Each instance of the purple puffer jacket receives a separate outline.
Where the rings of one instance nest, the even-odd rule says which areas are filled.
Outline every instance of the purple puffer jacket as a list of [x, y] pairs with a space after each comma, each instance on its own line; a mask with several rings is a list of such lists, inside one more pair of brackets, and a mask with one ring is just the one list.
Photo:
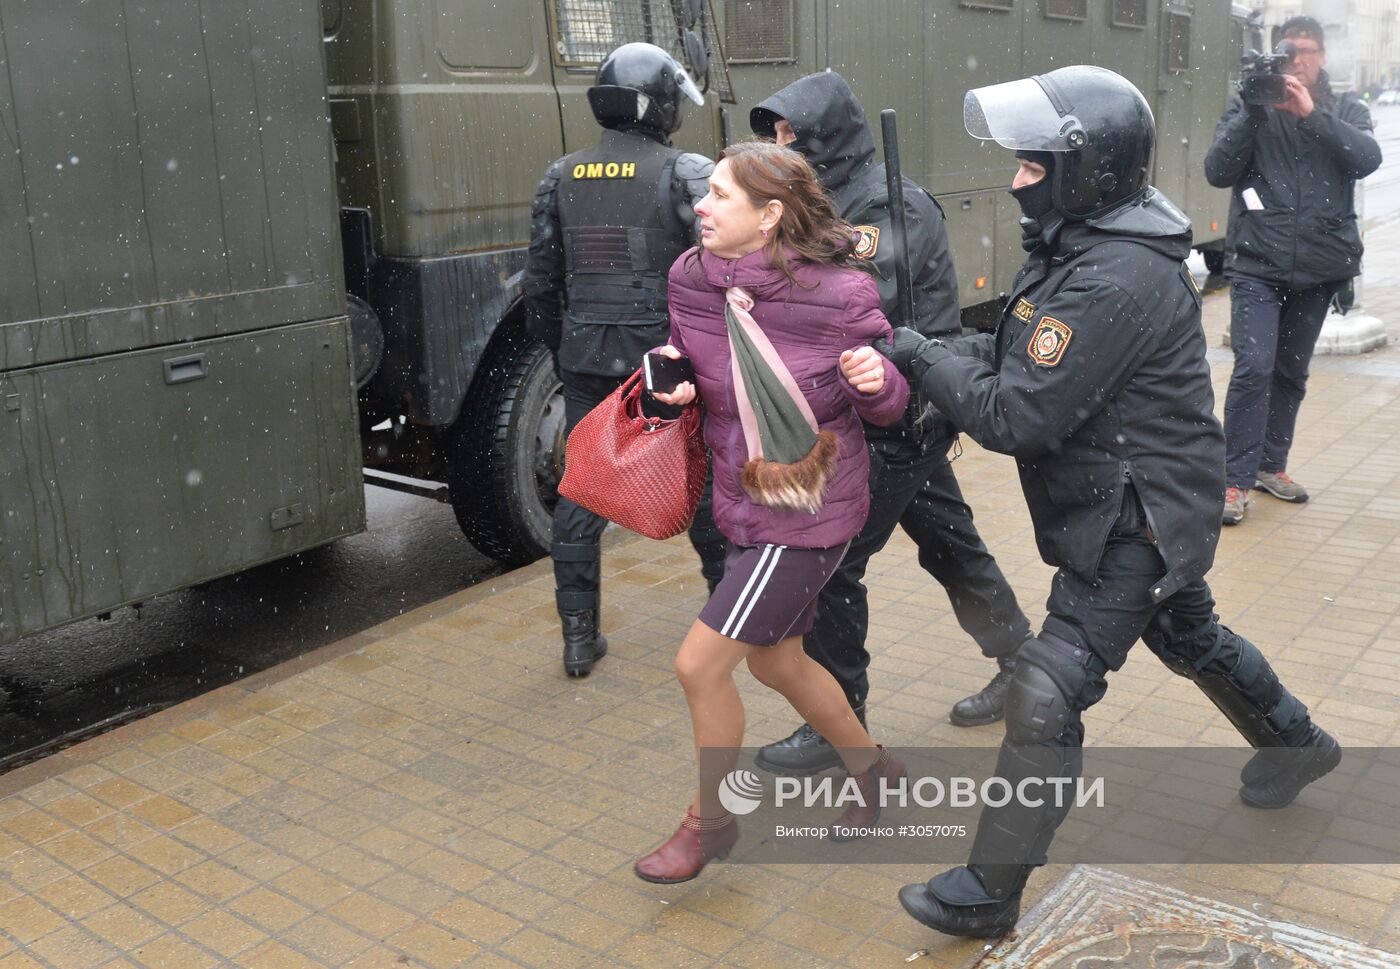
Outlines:
[[[736, 545], [777, 544], [800, 548], [825, 548], [845, 544], [862, 529], [869, 509], [868, 456], [861, 422], [888, 425], [902, 416], [910, 392], [902, 375], [886, 360], [884, 387], [873, 396], [857, 392], [839, 371], [840, 353], [890, 336], [890, 325], [882, 314], [875, 280], [863, 272], [807, 262], [789, 252], [794, 273], [803, 285], [793, 285], [762, 250], [736, 260], [723, 260], [696, 248], [679, 257], [668, 272], [671, 343], [692, 360], [705, 410], [704, 438], [712, 453], [714, 485], [713, 511], [718, 528]], [[742, 288], [756, 301], [751, 315], [772, 343], [804, 393], [821, 428], [833, 431], [839, 443], [838, 467], [818, 513], [767, 508], [753, 503], [742, 488], [740, 475], [749, 456], [736, 406], [724, 310], [726, 290], [734, 285]]]

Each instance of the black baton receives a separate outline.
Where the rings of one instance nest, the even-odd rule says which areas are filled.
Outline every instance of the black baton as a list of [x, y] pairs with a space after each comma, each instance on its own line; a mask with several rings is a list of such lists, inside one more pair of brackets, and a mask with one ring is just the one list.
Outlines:
[[910, 327], [914, 326], [912, 287], [905, 217], [903, 181], [899, 157], [895, 109], [888, 108], [881, 111], [881, 125], [892, 233], [895, 250], [896, 294], [898, 319], [893, 325]]

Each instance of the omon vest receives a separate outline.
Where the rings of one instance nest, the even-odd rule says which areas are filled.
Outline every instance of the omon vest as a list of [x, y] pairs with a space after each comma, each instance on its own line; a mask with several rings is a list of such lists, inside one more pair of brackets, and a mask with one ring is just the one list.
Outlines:
[[625, 376], [640, 366], [642, 354], [667, 340], [667, 273], [672, 263], [691, 245], [691, 226], [683, 224], [676, 214], [673, 166], [681, 152], [641, 135], [608, 130], [597, 145], [565, 157], [557, 193], [557, 209], [565, 257], [566, 306], [559, 359], [563, 370], [606, 376]]

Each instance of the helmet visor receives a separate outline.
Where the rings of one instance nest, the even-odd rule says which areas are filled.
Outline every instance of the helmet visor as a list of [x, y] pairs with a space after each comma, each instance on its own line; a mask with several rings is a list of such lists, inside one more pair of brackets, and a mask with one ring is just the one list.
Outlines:
[[1068, 104], [1062, 102], [1037, 76], [967, 91], [964, 102], [964, 123], [969, 134], [978, 139], [993, 140], [1010, 150], [1073, 151], [1084, 147], [1086, 142], [1084, 129]]
[[684, 95], [697, 105], [703, 106], [705, 102], [705, 97], [687, 70], [677, 62], [674, 67], [677, 86]]

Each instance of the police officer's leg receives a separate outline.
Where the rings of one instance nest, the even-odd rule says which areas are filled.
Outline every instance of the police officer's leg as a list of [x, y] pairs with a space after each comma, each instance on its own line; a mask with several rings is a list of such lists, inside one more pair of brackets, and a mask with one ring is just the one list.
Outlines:
[[[561, 495], [556, 506], [553, 521], [551, 554], [556, 578], [556, 604], [561, 618], [563, 638], [563, 661], [567, 674], [585, 676], [607, 651], [607, 641], [600, 633], [600, 539], [607, 521]], [[617, 387], [617, 379], [566, 372], [562, 376], [567, 436], [582, 418]]]
[[946, 454], [951, 441], [945, 438], [931, 449], [939, 456], [929, 476], [901, 517], [900, 524], [918, 546], [920, 565], [944, 586], [960, 626], [977, 642], [984, 655], [998, 661], [998, 673], [981, 691], [954, 704], [949, 720], [959, 727], [986, 724], [1001, 720], [1007, 686], [1014, 670], [1016, 649], [1030, 636], [1030, 626], [1000, 568], [980, 538]]
[[1331, 283], [1288, 292], [1283, 305], [1269, 399], [1269, 410], [1260, 467], [1261, 471], [1275, 473], [1286, 470], [1298, 412], [1305, 395], [1310, 360], [1325, 319], [1333, 288]]
[[[927, 474], [931, 458], [914, 442], [879, 441], [871, 446], [870, 513], [861, 531], [853, 540], [840, 566], [820, 592], [812, 630], [804, 637], [804, 651], [834, 676], [863, 725], [866, 721], [865, 703], [868, 692], [866, 636], [868, 624], [867, 590], [862, 581], [870, 558], [885, 546], [903, 511]], [[763, 769], [782, 774], [810, 774], [840, 765], [839, 753], [813, 728], [804, 723], [788, 737], [762, 748], [754, 762]]]
[[1226, 441], [1226, 487], [1248, 489], [1253, 487], [1263, 454], [1264, 435], [1268, 420], [1270, 394], [1278, 344], [1282, 297], [1280, 288], [1259, 280], [1238, 278], [1232, 281], [1231, 306], [1231, 342], [1235, 360], [1224, 407], [1224, 425]]
[[[1121, 668], [1129, 650], [1158, 608], [1149, 590], [1167, 571], [1161, 557], [1146, 536], [1141, 509], [1129, 487], [1101, 559], [1097, 585], [1062, 569], [1055, 576], [1047, 605], [1048, 617], [1040, 635], [1021, 646], [1006, 702], [1006, 736], [998, 758], [997, 775], [1005, 779], [1014, 793], [1027, 778], [1078, 778], [1082, 763], [1082, 713], [1105, 695], [1107, 671]], [[984, 807], [968, 865], [942, 873], [924, 884], [907, 886], [899, 892], [901, 903], [914, 918], [945, 933], [988, 938], [1010, 932], [1019, 913], [1020, 894], [1033, 868], [1046, 863], [1051, 841], [1070, 808], [1069, 782], [1063, 788], [1037, 784], [1024, 800], [1015, 796], [1005, 807]]]
[[708, 470], [704, 491], [688, 533], [689, 539], [700, 559], [702, 575], [711, 594], [723, 577], [727, 540], [715, 523], [713, 516], [713, 467]]
[[1149, 647], [1172, 671], [1191, 679], [1259, 753], [1249, 763], [1242, 773], [1241, 798], [1248, 806], [1277, 809], [1290, 803], [1305, 786], [1333, 769], [1342, 759], [1338, 742], [1314, 723], [1306, 706], [1284, 687], [1264, 655], [1250, 642], [1218, 622], [1209, 586], [1201, 579], [1173, 595], [1145, 630], [1143, 638]]

